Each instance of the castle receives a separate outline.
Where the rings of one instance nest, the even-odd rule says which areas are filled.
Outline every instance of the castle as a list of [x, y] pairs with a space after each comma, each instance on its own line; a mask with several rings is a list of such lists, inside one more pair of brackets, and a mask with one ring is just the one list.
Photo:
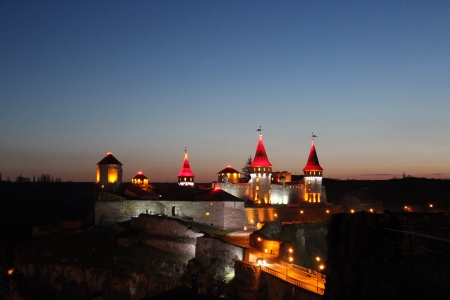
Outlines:
[[273, 172], [271, 164], [266, 153], [261, 132], [260, 133], [255, 155], [252, 162], [249, 166], [250, 178], [247, 182], [243, 182], [239, 172], [229, 166], [217, 173], [218, 181], [212, 182], [210, 186], [202, 187], [195, 185], [194, 174], [191, 170], [186, 149], [181, 170], [177, 177], [177, 183], [150, 183], [147, 177], [140, 172], [131, 180], [131, 187], [122, 182], [122, 164], [109, 152], [97, 165], [97, 177], [96, 184], [98, 188], [95, 204], [95, 221], [96, 225], [116, 223], [129, 220], [143, 213], [148, 214], [164, 215], [186, 219], [213, 226], [226, 230], [241, 230], [245, 227], [275, 220], [286, 221], [305, 221], [329, 218], [334, 207], [326, 203], [325, 189], [322, 185], [322, 174], [323, 170], [320, 165], [313, 140], [307, 162], [303, 170], [304, 174], [301, 180], [293, 181], [290, 172]]

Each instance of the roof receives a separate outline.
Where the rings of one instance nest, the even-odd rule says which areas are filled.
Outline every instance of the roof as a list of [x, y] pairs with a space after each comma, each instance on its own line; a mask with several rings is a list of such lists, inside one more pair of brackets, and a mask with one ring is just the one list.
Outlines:
[[121, 163], [113, 156], [111, 152], [108, 152], [106, 156], [97, 164], [117, 164], [122, 165], [122, 163]]
[[218, 172], [218, 174], [223, 173], [241, 173], [239, 172], [230, 166], [227, 166], [226, 168]]
[[194, 175], [191, 170], [190, 167], [188, 159], [188, 155], [186, 152], [184, 156], [184, 161], [181, 169], [179, 175], [178, 173], [178, 177], [194, 177]]
[[312, 141], [312, 145], [310, 151], [310, 152], [307, 163], [303, 170], [304, 171], [320, 171], [324, 169], [320, 166], [319, 162], [315, 148], [314, 143], [314, 141]]
[[148, 179], [142, 172], [138, 172], [138, 174], [132, 179], [139, 179], [143, 180], [144, 179]]
[[211, 190], [196, 191], [194, 201], [202, 201], [221, 202], [226, 201], [239, 202], [243, 202], [245, 201], [219, 188], [209, 189]]
[[262, 134], [259, 134], [259, 140], [255, 155], [253, 162], [249, 165], [252, 167], [272, 167], [272, 166], [268, 159], [263, 142], [262, 138]]

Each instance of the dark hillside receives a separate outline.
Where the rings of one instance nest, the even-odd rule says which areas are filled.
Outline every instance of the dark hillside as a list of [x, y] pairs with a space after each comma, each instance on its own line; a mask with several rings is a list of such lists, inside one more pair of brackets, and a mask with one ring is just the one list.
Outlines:
[[52, 223], [64, 220], [86, 219], [93, 209], [94, 191], [94, 183], [88, 183], [61, 182], [55, 183], [32, 183], [10, 182], [0, 182], [0, 238], [12, 238], [30, 234], [32, 226]]
[[352, 192], [364, 189], [375, 199], [379, 200], [386, 207], [396, 210], [401, 210], [405, 205], [414, 206], [421, 210], [429, 209], [429, 204], [433, 202], [433, 210], [446, 211], [450, 208], [450, 180], [431, 179], [407, 177], [402, 179], [380, 180], [339, 180], [323, 178], [323, 184], [326, 189], [328, 202], [336, 204], [340, 204], [343, 197]]

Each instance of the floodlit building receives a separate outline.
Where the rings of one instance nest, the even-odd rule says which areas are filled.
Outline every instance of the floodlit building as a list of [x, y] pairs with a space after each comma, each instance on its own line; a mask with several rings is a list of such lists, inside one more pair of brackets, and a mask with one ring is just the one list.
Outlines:
[[122, 164], [113, 156], [111, 152], [108, 152], [107, 154], [101, 161], [97, 163], [96, 183], [101, 189], [105, 189], [114, 191], [118, 191], [121, 189], [122, 179]]
[[[260, 132], [254, 158], [250, 165], [250, 178], [248, 182], [243, 183], [239, 172], [230, 166], [225, 168], [217, 173], [218, 181], [214, 182], [209, 186], [197, 186], [194, 182], [194, 175], [191, 169], [186, 149], [181, 170], [178, 174], [176, 183], [151, 183], [145, 175], [141, 172], [132, 178], [130, 187], [122, 182], [122, 165], [110, 152], [97, 165], [97, 182], [99, 189], [95, 205], [95, 224], [108, 224], [126, 221], [143, 213], [150, 214], [163, 215], [191, 220], [227, 230], [241, 229], [248, 225], [255, 226], [263, 222], [278, 220], [294, 221], [322, 219], [329, 216], [329, 209], [325, 209], [326, 199], [322, 179], [323, 170], [319, 163], [313, 141], [304, 173], [304, 177], [300, 180], [297, 176], [295, 181], [291, 181], [291, 174], [285, 171], [276, 173], [272, 178], [273, 167], [268, 158], [261, 133]], [[296, 209], [299, 205], [303, 205], [301, 210]], [[312, 213], [305, 213], [310, 209]]]

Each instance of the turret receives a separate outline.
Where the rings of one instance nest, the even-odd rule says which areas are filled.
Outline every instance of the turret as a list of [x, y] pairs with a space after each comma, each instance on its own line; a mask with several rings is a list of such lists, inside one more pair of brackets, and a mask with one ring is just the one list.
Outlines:
[[186, 152], [186, 148], [185, 150], [184, 159], [182, 167], [180, 172], [178, 175], [178, 184], [184, 186], [193, 186], [194, 184], [194, 175], [191, 170], [190, 167], [188, 158], [188, 154]]
[[265, 149], [263, 142], [262, 135], [260, 132], [259, 139], [255, 155], [253, 161], [250, 165], [250, 176], [251, 178], [249, 182], [251, 192], [250, 196], [257, 204], [265, 203], [267, 204], [271, 202], [271, 183], [272, 165], [269, 161]]
[[322, 174], [323, 170], [319, 163], [319, 162], [315, 148], [314, 141], [312, 141], [312, 145], [310, 151], [307, 163], [303, 170], [304, 172], [304, 184], [305, 188], [304, 199], [306, 202], [315, 203], [319, 203], [323, 201], [321, 201], [322, 181]]
[[96, 184], [100, 186], [100, 188], [113, 191], [118, 191], [121, 189], [122, 181], [122, 164], [113, 156], [111, 152], [108, 152], [106, 156], [97, 164], [96, 180]]

